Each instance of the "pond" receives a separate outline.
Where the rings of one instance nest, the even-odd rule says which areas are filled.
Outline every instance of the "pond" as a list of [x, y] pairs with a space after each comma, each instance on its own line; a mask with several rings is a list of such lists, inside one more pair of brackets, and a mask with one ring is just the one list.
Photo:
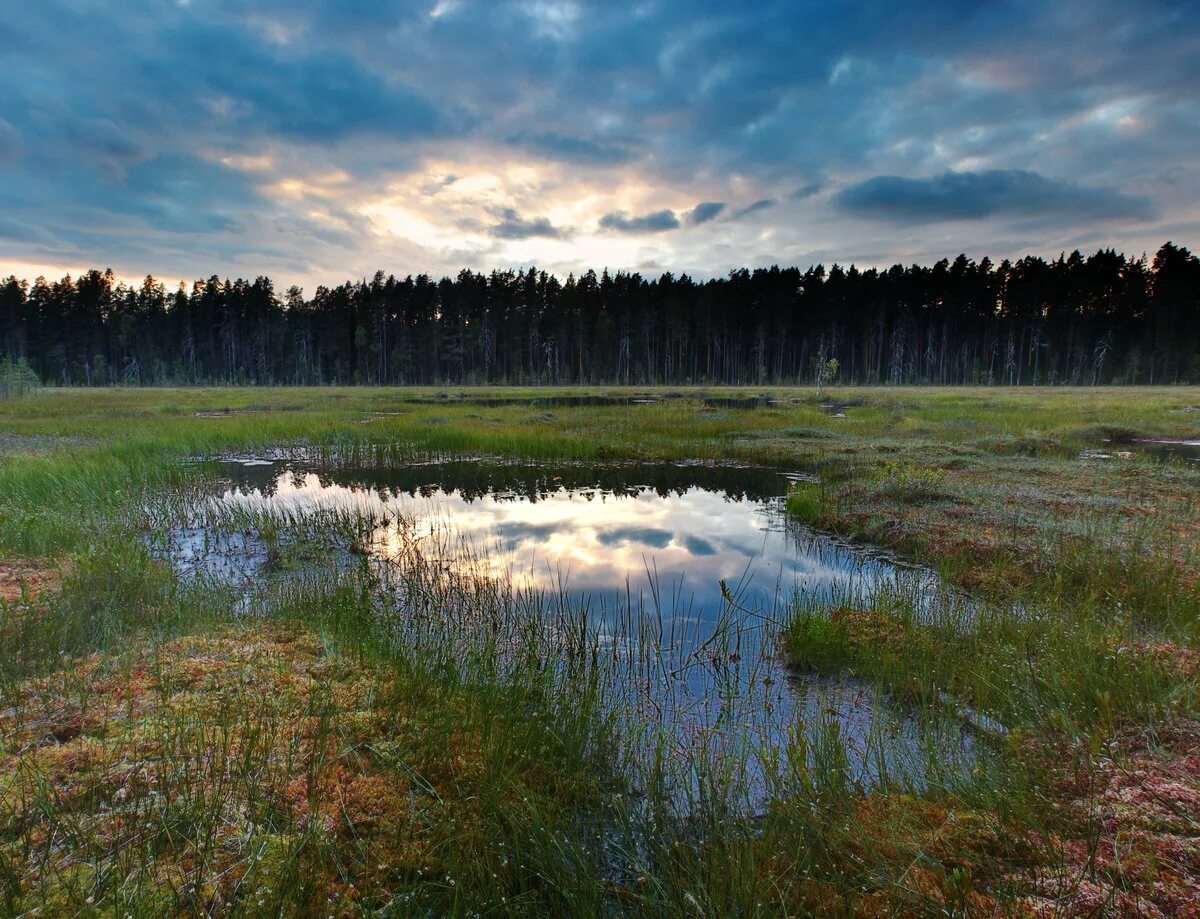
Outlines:
[[1180, 459], [1194, 463], [1200, 462], [1200, 439], [1180, 439], [1176, 440], [1164, 439], [1146, 439], [1137, 441], [1136, 446], [1141, 452], [1161, 460]]
[[1200, 463], [1200, 439], [1166, 439], [1140, 438], [1116, 442], [1105, 440], [1100, 447], [1084, 449], [1080, 455], [1082, 459], [1097, 460], [1126, 460], [1138, 456], [1150, 457], [1161, 462], [1171, 462]]
[[401, 404], [434, 405], [463, 405], [475, 407], [490, 407], [520, 406], [556, 408], [605, 407], [656, 404], [661, 401], [660, 397], [649, 394], [622, 395], [618, 396], [601, 394], [536, 396], [486, 396], [458, 393], [453, 395], [441, 394], [433, 396], [409, 397], [401, 400]]
[[623, 407], [692, 401], [708, 408], [741, 409], [754, 409], [772, 407], [783, 407], [802, 404], [802, 400], [796, 398], [778, 399], [767, 393], [745, 396], [729, 396], [687, 395], [667, 391], [666, 393], [601, 394], [526, 396], [482, 396], [469, 393], [444, 393], [431, 396], [417, 396], [404, 399], [401, 403], [411, 405], [463, 405], [475, 407], [489, 407], [522, 406], [546, 408]]
[[[603, 642], [634, 660], [647, 686], [645, 703], [684, 746], [699, 734], [784, 745], [797, 725], [837, 734], [856, 782], [871, 784], [883, 771], [920, 781], [934, 744], [942, 762], [970, 762], [974, 737], [960, 724], [938, 723], [849, 678], [795, 674], [785, 667], [774, 644], [775, 634], [794, 602], [828, 602], [890, 590], [935, 597], [941, 588], [934, 574], [840, 542], [788, 519], [783, 504], [794, 474], [768, 468], [672, 463], [518, 463], [477, 459], [415, 463], [383, 468], [343, 468], [279, 454], [225, 462], [206, 500], [223, 514], [296, 520], [338, 513], [369, 524], [358, 553], [383, 564], [423, 538], [456, 565], [469, 558], [473, 573], [508, 583], [548, 603], [583, 609]], [[269, 552], [259, 536], [241, 526], [220, 535], [200, 521], [174, 530], [162, 550], [185, 572], [243, 581], [249, 590], [264, 577]], [[646, 647], [653, 648], [654, 666], [646, 666]]]

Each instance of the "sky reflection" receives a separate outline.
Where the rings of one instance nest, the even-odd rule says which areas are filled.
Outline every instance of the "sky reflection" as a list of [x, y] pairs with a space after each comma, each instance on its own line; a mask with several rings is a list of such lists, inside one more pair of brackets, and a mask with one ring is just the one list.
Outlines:
[[[783, 471], [758, 468], [675, 464], [528, 464], [463, 460], [381, 469], [333, 470], [290, 461], [264, 463], [248, 458], [224, 465], [224, 483], [214, 495], [212, 510], [263, 513], [297, 522], [326, 513], [366, 522], [367, 550], [382, 564], [418, 547], [422, 555], [474, 577], [482, 574], [530, 593], [548, 608], [581, 609], [641, 699], [626, 715], [666, 727], [681, 755], [694, 756], [697, 742], [716, 752], [750, 742], [757, 749], [785, 749], [798, 730], [811, 740], [833, 731], [854, 780], [872, 785], [884, 771], [921, 783], [930, 767], [930, 749], [956, 768], [974, 757], [974, 743], [955, 725], [929, 721], [850, 676], [791, 673], [774, 647], [776, 631], [796, 599], [840, 602], [903, 582], [914, 597], [935, 597], [939, 583], [930, 572], [902, 567], [894, 560], [843, 544], [788, 520], [783, 504], [790, 478]], [[172, 553], [177, 565], [222, 576], [221, 546], [242, 562], [230, 569], [248, 588], [264, 577], [265, 546], [252, 537], [244, 546], [220, 542], [249, 533], [241, 524], [223, 537], [200, 525], [176, 531]], [[750, 805], [764, 793], [766, 778], [752, 758], [742, 766]]]
[[[728, 492], [716, 481], [684, 484], [697, 475], [694, 468], [676, 467], [680, 483], [652, 484], [636, 465], [622, 470], [629, 480], [621, 485], [552, 473], [534, 489], [457, 484], [451, 479], [432, 485], [417, 479], [386, 486], [361, 482], [361, 474], [231, 466], [231, 485], [218, 500], [224, 505], [303, 516], [330, 511], [351, 512], [362, 519], [404, 519], [406, 532], [423, 538], [439, 532], [471, 546], [473, 559], [495, 577], [513, 577], [523, 586], [555, 593], [564, 590], [608, 609], [631, 598], [641, 608], [655, 595], [669, 597], [674, 611], [687, 610], [703, 619], [713, 619], [723, 607], [721, 581], [737, 594], [741, 606], [767, 612], [799, 591], [824, 593], [853, 581], [868, 584], [892, 575], [893, 565], [839, 545], [787, 522], [782, 507], [789, 480], [782, 474], [761, 470], [743, 471], [753, 484]], [[396, 524], [388, 523], [375, 528], [371, 549], [384, 557], [399, 550]], [[423, 478], [436, 479], [453, 473], [443, 467], [430, 467]], [[726, 478], [740, 471], [724, 470]]]

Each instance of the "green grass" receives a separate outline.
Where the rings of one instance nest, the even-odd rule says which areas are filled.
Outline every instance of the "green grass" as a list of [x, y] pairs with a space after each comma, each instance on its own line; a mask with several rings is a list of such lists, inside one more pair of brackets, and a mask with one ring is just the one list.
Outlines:
[[[753, 410], [706, 407], [700, 397], [738, 392], [659, 390], [656, 405], [568, 407], [469, 405], [470, 389], [426, 405], [440, 390], [306, 389], [49, 390], [0, 402], [0, 555], [62, 566], [61, 589], [1, 606], [0, 913], [46, 915], [611, 915], [948, 914], [1028, 907], [1039, 894], [1031, 868], [1093, 883], [1111, 905], [1156, 903], [1185, 883], [1169, 857], [1142, 848], [1178, 829], [1163, 824], [1128, 832], [1115, 855], [1088, 808], [1107, 763], [1177, 762], [1173, 739], [1196, 722], [1196, 644], [1200, 640], [1199, 469], [1141, 454], [1102, 462], [1078, 457], [1107, 438], [1197, 436], [1200, 389], [975, 390], [771, 390], [784, 404]], [[477, 577], [449, 577], [422, 551], [405, 552], [394, 574], [414, 598], [402, 616], [381, 614], [382, 585], [367, 567], [300, 580], [287, 575], [353, 536], [353, 522], [238, 519], [270, 540], [275, 577], [257, 600], [262, 619], [239, 616], [233, 590], [181, 582], [143, 549], [145, 538], [169, 524], [207, 468], [182, 460], [303, 443], [346, 461], [383, 466], [436, 455], [738, 461], [784, 466], [817, 477], [796, 487], [787, 507], [801, 521], [923, 561], [959, 588], [932, 599], [900, 583], [892, 593], [796, 605], [779, 642], [796, 666], [857, 676], [931, 724], [949, 714], [1001, 721], [1010, 733], [976, 742], [990, 752], [970, 775], [947, 769], [918, 788], [897, 779], [863, 791], [849, 776], [836, 723], [806, 726], [784, 750], [742, 749], [732, 760], [697, 749], [690, 765], [664, 754], [655, 730], [613, 717], [631, 698], [589, 630], [564, 609], [555, 620]], [[772, 793], [761, 814], [737, 812], [738, 757], [762, 766]], [[683, 807], [668, 788], [688, 773], [703, 793]], [[487, 397], [537, 398], [549, 391], [486, 390]]]

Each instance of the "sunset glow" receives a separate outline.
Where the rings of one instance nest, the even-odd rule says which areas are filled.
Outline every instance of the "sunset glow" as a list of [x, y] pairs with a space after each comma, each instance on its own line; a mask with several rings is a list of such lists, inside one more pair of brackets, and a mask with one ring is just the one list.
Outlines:
[[47, 2], [8, 12], [9, 39], [0, 66], [0, 275], [36, 276], [110, 265], [121, 278], [270, 274], [280, 290], [387, 272], [440, 274], [534, 265], [562, 276], [588, 268], [716, 276], [735, 267], [839, 261], [881, 266], [967, 254], [999, 258], [1109, 245], [1135, 254], [1200, 230], [1192, 204], [1200, 194], [1195, 52], [1179, 4], [1059, 4], [1039, 10], [937, 3], [858, 16], [839, 6], [758, 4], [733, 12], [718, 5], [386, 0], [373, 4], [137, 0], [132, 4]]

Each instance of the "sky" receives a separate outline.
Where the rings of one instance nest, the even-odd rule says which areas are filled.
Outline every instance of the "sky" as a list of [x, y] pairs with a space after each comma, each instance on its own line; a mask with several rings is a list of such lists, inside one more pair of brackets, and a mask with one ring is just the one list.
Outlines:
[[384, 271], [398, 275], [537, 266], [560, 275], [592, 268], [712, 277], [742, 266], [925, 263], [959, 254], [1000, 258], [1112, 247], [1139, 256], [1169, 239], [1195, 249], [1200, 242], [1200, 17], [1194, 3], [925, 0], [921, 2], [717, 2], [710, 0], [172, 0], [6, 0], [0, 59], [0, 276], [53, 276], [110, 266], [123, 278], [272, 277], [278, 289], [334, 284]]

